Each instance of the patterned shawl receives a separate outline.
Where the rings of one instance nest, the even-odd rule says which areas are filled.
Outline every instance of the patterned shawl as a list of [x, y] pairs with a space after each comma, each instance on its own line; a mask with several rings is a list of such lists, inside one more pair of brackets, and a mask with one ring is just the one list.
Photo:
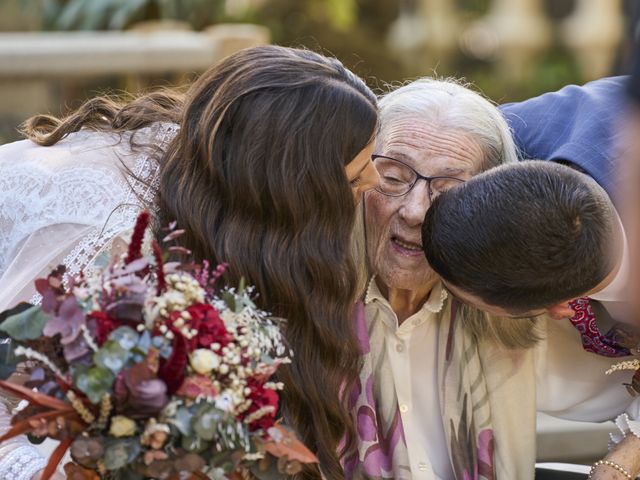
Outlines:
[[[452, 464], [456, 480], [495, 480], [494, 458], [495, 440], [492, 425], [491, 404], [477, 344], [463, 328], [459, 328], [457, 320], [458, 309], [449, 302], [441, 312], [439, 341], [441, 355], [438, 361], [442, 415]], [[412, 478], [408, 454], [390, 367], [387, 360], [379, 326], [368, 323], [364, 313], [364, 306], [360, 304], [356, 307], [355, 324], [363, 355], [363, 367], [358, 384], [350, 394], [350, 407], [357, 425], [358, 449], [345, 459], [346, 479], [392, 479], [407, 480]]]

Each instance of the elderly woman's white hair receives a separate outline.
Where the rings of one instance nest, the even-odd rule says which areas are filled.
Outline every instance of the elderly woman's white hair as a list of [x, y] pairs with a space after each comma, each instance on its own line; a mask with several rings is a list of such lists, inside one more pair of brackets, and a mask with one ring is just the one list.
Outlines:
[[478, 93], [454, 79], [421, 78], [398, 88], [382, 96], [379, 101], [381, 128], [377, 141], [378, 148], [384, 145], [386, 140], [385, 136], [387, 128], [398, 118], [414, 117], [418, 120], [437, 128], [460, 131], [472, 136], [483, 150], [486, 159], [481, 167], [483, 171], [508, 162], [518, 161], [517, 151], [508, 125], [495, 105]]

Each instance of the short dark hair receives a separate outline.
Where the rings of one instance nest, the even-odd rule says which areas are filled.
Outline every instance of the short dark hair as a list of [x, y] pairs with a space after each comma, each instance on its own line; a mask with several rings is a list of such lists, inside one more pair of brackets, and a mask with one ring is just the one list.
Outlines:
[[479, 175], [459, 187], [444, 193], [436, 198], [426, 215], [422, 230], [424, 251], [431, 266], [444, 280], [490, 304], [514, 311], [524, 312], [547, 307], [584, 294], [601, 282], [613, 269], [615, 260], [611, 250], [617, 220], [612, 205], [605, 192], [589, 177], [566, 166], [544, 161], [526, 161], [501, 166]]

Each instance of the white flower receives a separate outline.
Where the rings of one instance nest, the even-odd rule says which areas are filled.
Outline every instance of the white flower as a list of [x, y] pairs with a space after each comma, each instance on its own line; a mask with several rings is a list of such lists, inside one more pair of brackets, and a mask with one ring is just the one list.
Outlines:
[[196, 372], [204, 375], [208, 374], [220, 365], [220, 359], [216, 354], [209, 349], [197, 349], [190, 355], [190, 365]]
[[229, 412], [233, 411], [234, 405], [233, 399], [231, 394], [225, 392], [217, 397], [215, 403], [215, 407], [222, 411]]

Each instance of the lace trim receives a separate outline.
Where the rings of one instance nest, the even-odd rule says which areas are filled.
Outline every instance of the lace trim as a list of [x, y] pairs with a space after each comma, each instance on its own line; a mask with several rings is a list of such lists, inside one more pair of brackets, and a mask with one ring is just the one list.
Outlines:
[[611, 449], [621, 441], [629, 434], [635, 435], [636, 437], [640, 438], [640, 420], [633, 420], [628, 414], [624, 413], [616, 417], [615, 424], [618, 428], [620, 433], [610, 433], [609, 449]]
[[0, 479], [25, 480], [31, 480], [37, 472], [45, 468], [46, 464], [45, 460], [38, 450], [34, 447], [30, 445], [22, 445], [4, 455], [0, 463]]
[[[120, 179], [119, 186], [122, 190], [127, 192], [123, 201], [111, 215], [103, 229], [95, 228], [76, 245], [63, 261], [67, 271], [67, 275], [71, 277], [77, 276], [81, 271], [90, 274], [92, 270], [91, 263], [101, 249], [119, 233], [126, 230], [132, 226], [141, 208], [152, 204], [159, 185], [158, 170], [156, 160], [151, 156], [145, 155], [138, 159], [132, 170], [133, 175], [129, 182], [125, 179]], [[157, 136], [159, 148], [163, 148], [172, 140], [179, 130], [179, 126], [174, 124], [160, 125], [163, 132]], [[40, 294], [35, 294], [29, 303], [39, 304], [42, 298]]]

